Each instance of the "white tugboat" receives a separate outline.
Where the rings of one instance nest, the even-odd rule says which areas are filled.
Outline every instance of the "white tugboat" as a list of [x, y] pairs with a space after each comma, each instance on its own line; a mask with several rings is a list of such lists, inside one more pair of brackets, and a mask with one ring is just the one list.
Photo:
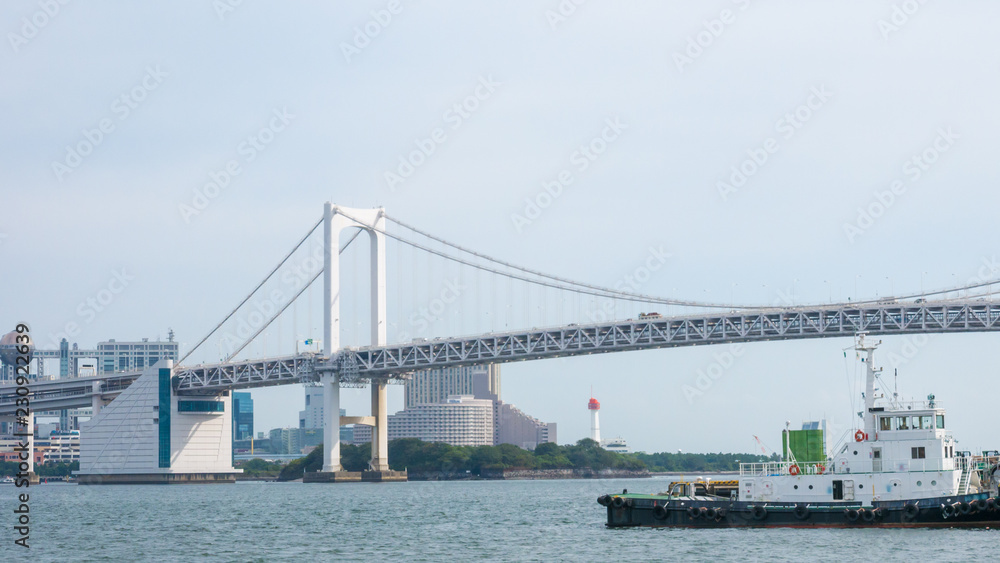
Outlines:
[[693, 526], [698, 527], [769, 526], [820, 527], [843, 526], [1000, 526], [1000, 501], [997, 487], [1000, 480], [1000, 453], [993, 451], [979, 455], [956, 451], [956, 441], [946, 427], [946, 413], [929, 394], [927, 402], [901, 403], [894, 399], [876, 401], [875, 381], [879, 371], [874, 366], [874, 352], [879, 343], [867, 344], [861, 334], [854, 349], [865, 354], [866, 378], [862, 424], [827, 457], [796, 460], [791, 448], [786, 448], [785, 461], [741, 464], [739, 482], [674, 483], [668, 492], [649, 495], [602, 495], [597, 501], [608, 509], [608, 527], [637, 526]]

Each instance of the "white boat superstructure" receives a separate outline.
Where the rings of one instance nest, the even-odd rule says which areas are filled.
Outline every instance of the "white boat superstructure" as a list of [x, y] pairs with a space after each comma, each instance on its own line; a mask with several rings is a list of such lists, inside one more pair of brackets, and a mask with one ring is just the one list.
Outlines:
[[867, 344], [862, 334], [855, 349], [866, 356], [866, 386], [864, 397], [863, 427], [852, 431], [825, 461], [805, 463], [794, 461], [740, 464], [739, 501], [828, 504], [833, 503], [872, 505], [872, 501], [917, 500], [990, 492], [996, 497], [1000, 458], [995, 454], [974, 456], [969, 452], [956, 452], [956, 442], [946, 425], [946, 414], [930, 394], [926, 402], [908, 403], [881, 401], [876, 405], [875, 381], [879, 371], [874, 366], [874, 352], [879, 343]]

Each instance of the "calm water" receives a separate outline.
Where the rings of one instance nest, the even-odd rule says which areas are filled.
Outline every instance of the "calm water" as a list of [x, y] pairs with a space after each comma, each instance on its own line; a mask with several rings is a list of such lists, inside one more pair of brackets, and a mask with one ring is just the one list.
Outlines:
[[666, 489], [667, 479], [639, 480], [600, 480], [360, 484], [244, 483], [232, 485], [82, 487], [74, 485], [50, 485], [30, 488], [32, 521], [30, 556], [14, 551], [11, 532], [14, 486], [1, 486], [3, 561], [317, 561], [564, 560], [605, 561], [625, 560], [832, 561], [957, 561], [996, 560], [1000, 530], [608, 530], [603, 527], [604, 511], [594, 500], [603, 492], [646, 492]]

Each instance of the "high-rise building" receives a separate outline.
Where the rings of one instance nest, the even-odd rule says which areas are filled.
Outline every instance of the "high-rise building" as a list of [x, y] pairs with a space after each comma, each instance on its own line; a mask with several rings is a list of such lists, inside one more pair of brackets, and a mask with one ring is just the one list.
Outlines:
[[[324, 397], [322, 385], [304, 384], [305, 398], [305, 409], [299, 412], [299, 428], [308, 429], [322, 429], [325, 427], [324, 410]], [[353, 443], [354, 435], [354, 425], [340, 426], [340, 442]], [[346, 416], [346, 409], [340, 409], [339, 416]]]
[[150, 341], [147, 337], [138, 342], [120, 342], [113, 339], [98, 344], [96, 349], [80, 349], [77, 343], [70, 344], [65, 338], [60, 341], [58, 349], [49, 349], [35, 348], [33, 357], [37, 360], [36, 367], [39, 379], [44, 377], [44, 359], [58, 359], [60, 363], [60, 378], [80, 376], [81, 361], [92, 360], [84, 363], [92, 365], [98, 374], [132, 371], [141, 371], [162, 359], [178, 360], [179, 344], [174, 339], [174, 333], [170, 330], [167, 341]]
[[323, 435], [322, 429], [308, 428], [281, 428], [279, 429], [272, 429], [269, 434], [269, 440], [272, 453], [279, 454], [302, 454], [304, 449], [315, 447], [322, 443]]
[[[388, 439], [415, 438], [429, 442], [443, 442], [457, 446], [493, 445], [494, 421], [493, 422], [494, 401], [476, 398], [471, 395], [450, 395], [444, 402], [415, 405], [388, 417]], [[357, 425], [354, 431], [354, 443], [358, 444], [370, 442], [372, 427]]]
[[[556, 424], [543, 422], [499, 399], [500, 380], [499, 365], [486, 366], [417, 372], [407, 384], [407, 405], [404, 410], [388, 417], [388, 436], [390, 440], [401, 438], [416, 438], [426, 441], [437, 441], [457, 445], [496, 445], [506, 443], [533, 450], [539, 443], [556, 442]], [[354, 429], [353, 444], [370, 443], [372, 427], [357, 425]], [[490, 407], [490, 416], [476, 415], [486, 406]], [[442, 399], [437, 399], [442, 393], [446, 393]], [[417, 402], [426, 399], [431, 402]], [[488, 439], [481, 437], [488, 434]]]
[[323, 405], [324, 399], [323, 387], [318, 384], [304, 384], [305, 398], [305, 409], [299, 412], [299, 428], [324, 428], [325, 424]]
[[557, 423], [545, 423], [538, 419], [528, 415], [513, 405], [499, 401], [495, 401], [497, 406], [496, 413], [498, 420], [495, 426], [497, 434], [494, 444], [512, 444], [524, 449], [533, 450], [538, 444], [550, 442], [555, 443], [557, 438]]
[[244, 440], [249, 439], [254, 436], [253, 415], [253, 401], [250, 392], [232, 392], [232, 399], [233, 423], [233, 440]]
[[[428, 370], [416, 372], [405, 384], [406, 392], [404, 409], [421, 404], [435, 404], [445, 402], [450, 395], [473, 395], [484, 399], [488, 395], [500, 396], [500, 370], [498, 365], [486, 365], [482, 366], [469, 366]], [[480, 388], [477, 389], [476, 380], [480, 380]], [[485, 373], [485, 378], [480, 377]]]

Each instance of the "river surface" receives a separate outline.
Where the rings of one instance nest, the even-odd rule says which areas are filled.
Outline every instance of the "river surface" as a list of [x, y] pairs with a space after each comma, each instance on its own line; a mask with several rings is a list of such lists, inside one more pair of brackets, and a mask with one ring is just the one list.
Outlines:
[[481, 560], [526, 561], [911, 561], [995, 561], [1000, 545], [1000, 530], [757, 530], [605, 529], [605, 510], [596, 503], [597, 495], [627, 488], [634, 493], [666, 490], [669, 478], [642, 479], [311, 484], [250, 482], [226, 485], [114, 486], [43, 485], [30, 487], [31, 534], [29, 551], [12, 545], [13, 514], [15, 487], [0, 486], [3, 561], [262, 561], [291, 560], [311, 563], [323, 561], [458, 561]]

